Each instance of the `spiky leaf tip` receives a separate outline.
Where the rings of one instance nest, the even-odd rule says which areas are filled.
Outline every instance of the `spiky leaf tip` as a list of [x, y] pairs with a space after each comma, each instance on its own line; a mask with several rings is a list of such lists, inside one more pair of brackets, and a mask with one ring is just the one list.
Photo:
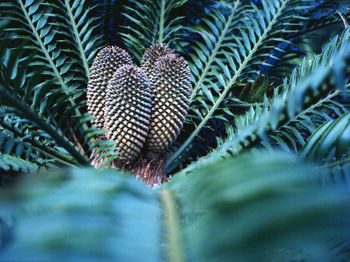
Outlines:
[[106, 91], [108, 83], [117, 69], [126, 64], [132, 64], [132, 60], [130, 55], [126, 51], [122, 49], [117, 46], [108, 46], [99, 51], [95, 59], [90, 70], [89, 82], [87, 89], [87, 102], [88, 112], [96, 118], [92, 120], [92, 124], [99, 128], [103, 128], [104, 124], [104, 111]]
[[156, 62], [149, 78], [152, 89], [153, 97], [153, 104], [149, 134], [146, 143], [146, 150], [153, 152], [162, 153], [166, 151], [168, 147], [172, 144], [179, 134], [183, 126], [189, 106], [189, 101], [191, 92], [190, 71], [187, 61], [182, 57], [175, 54], [168, 54], [160, 58]]
[[153, 68], [160, 57], [162, 57], [168, 54], [172, 54], [172, 50], [163, 43], [155, 43], [146, 50], [142, 58], [141, 63], [141, 67], [145, 72], [147, 77], [149, 77]]
[[117, 70], [109, 82], [107, 90], [105, 112], [105, 125], [104, 127], [107, 131], [106, 135], [109, 140], [113, 140], [118, 149], [118, 153], [122, 160], [129, 162], [134, 161], [140, 154], [146, 139], [149, 129], [152, 104], [152, 95], [149, 83], [142, 69], [136, 66], [130, 65], [125, 65]]

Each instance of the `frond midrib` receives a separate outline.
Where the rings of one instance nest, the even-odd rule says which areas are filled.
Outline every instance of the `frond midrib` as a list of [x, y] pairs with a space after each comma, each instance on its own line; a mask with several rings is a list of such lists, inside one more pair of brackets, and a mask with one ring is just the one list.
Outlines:
[[200, 86], [202, 83], [210, 67], [213, 62], [224, 39], [228, 30], [229, 29], [233, 18], [237, 10], [240, 0], [237, 0], [229, 17], [225, 25], [223, 30], [222, 30], [217, 42], [215, 43], [215, 47], [211, 53], [207, 63], [202, 71], [200, 76], [192, 92], [190, 99], [190, 101], [192, 101], [196, 95]]
[[65, 0], [65, 4], [73, 31], [75, 38], [76, 41], [78, 45], [78, 49], [80, 54], [80, 57], [82, 60], [85, 71], [87, 77], [89, 77], [89, 67], [86, 55], [85, 54], [83, 46], [77, 26], [68, 0]]
[[179, 214], [177, 210], [177, 205], [176, 200], [172, 191], [168, 189], [162, 189], [158, 194], [162, 208], [163, 212], [163, 230], [165, 253], [166, 261], [171, 262], [185, 262], [184, 257], [184, 251], [182, 247], [180, 224], [179, 218]]
[[162, 43], [163, 41], [164, 30], [165, 14], [165, 0], [161, 0], [161, 7], [159, 16], [159, 21], [158, 38], [158, 43]]

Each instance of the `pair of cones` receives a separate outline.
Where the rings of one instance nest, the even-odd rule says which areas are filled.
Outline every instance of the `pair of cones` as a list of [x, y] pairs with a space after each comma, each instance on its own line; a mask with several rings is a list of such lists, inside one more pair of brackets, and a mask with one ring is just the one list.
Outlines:
[[89, 113], [96, 118], [91, 122], [99, 128], [106, 130], [106, 138], [115, 142], [120, 160], [124, 165], [131, 165], [143, 158], [148, 157], [152, 161], [162, 155], [177, 137], [181, 130], [187, 114], [191, 89], [190, 70], [185, 59], [173, 53], [171, 49], [162, 44], [155, 44], [145, 51], [140, 67], [134, 66], [130, 55], [124, 50], [116, 46], [103, 48], [97, 55], [90, 70], [90, 79], [88, 84], [87, 103]]

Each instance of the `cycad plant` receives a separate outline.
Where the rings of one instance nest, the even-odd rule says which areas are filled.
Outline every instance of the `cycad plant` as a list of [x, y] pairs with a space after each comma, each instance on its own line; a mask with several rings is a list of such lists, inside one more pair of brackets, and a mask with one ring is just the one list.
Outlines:
[[[0, 6], [0, 171], [2, 186], [0, 194], [0, 261], [249, 261], [346, 261], [350, 259], [349, 219], [350, 129], [349, 98], [350, 54], [349, 3], [345, 1], [301, 0], [202, 1], [184, 0], [105, 1], [71, 0], [2, 0]], [[152, 59], [146, 59], [157, 47], [165, 51]], [[135, 178], [130, 171], [152, 185], [166, 182], [153, 188]], [[160, 175], [161, 179], [149, 179], [150, 174]]]

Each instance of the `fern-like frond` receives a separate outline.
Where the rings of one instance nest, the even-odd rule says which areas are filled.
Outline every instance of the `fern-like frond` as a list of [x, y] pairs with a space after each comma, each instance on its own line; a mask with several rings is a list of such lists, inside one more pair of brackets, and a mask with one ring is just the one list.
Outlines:
[[[331, 25], [347, 23], [346, 20], [350, 18], [349, 4], [344, 1], [314, 1], [315, 3], [312, 9], [308, 13], [308, 20], [303, 29], [299, 33], [300, 35], [320, 29]], [[346, 26], [346, 24], [343, 25]]]
[[276, 133], [285, 124], [290, 120], [298, 116], [302, 112], [327, 95], [333, 90], [338, 87], [344, 89], [345, 84], [344, 79], [350, 75], [350, 70], [345, 65], [349, 63], [350, 57], [349, 48], [349, 32], [347, 31], [343, 40], [344, 44], [338, 49], [338, 53], [333, 54], [329, 59], [323, 60], [313, 68], [312, 73], [305, 77], [300, 79], [297, 83], [285, 83], [281, 94], [276, 93], [272, 99], [265, 99], [263, 108], [255, 110], [253, 108], [237, 122], [237, 130], [232, 130], [228, 138], [215, 150], [206, 157], [195, 162], [186, 169], [191, 170], [200, 166], [204, 162], [216, 161], [220, 158], [236, 154], [246, 148], [250, 147], [263, 141], [268, 141], [268, 137]]
[[247, 79], [254, 79], [259, 73], [259, 66], [268, 66], [266, 59], [278, 59], [272, 52], [280, 53], [279, 44], [290, 43], [283, 37], [295, 31], [291, 28], [296, 18], [301, 22], [304, 18], [295, 13], [295, 5], [299, 5], [297, 9], [308, 9], [307, 1], [287, 0], [263, 1], [260, 9], [254, 4], [244, 4], [239, 1], [234, 2], [228, 16], [224, 16], [221, 12], [213, 12], [213, 21], [219, 21], [216, 25], [211, 21], [207, 22], [209, 28], [200, 27], [200, 32], [207, 46], [203, 46], [200, 41], [196, 42], [195, 49], [204, 50], [204, 56], [195, 51], [191, 68], [194, 76], [194, 88], [192, 108], [193, 112], [189, 121], [196, 125], [185, 142], [170, 156], [168, 162], [169, 166], [189, 146], [192, 141], [214, 116], [231, 91], [243, 84], [240, 80]]
[[23, 158], [25, 160], [29, 160], [35, 163], [39, 166], [46, 166], [51, 163], [53, 164], [76, 165], [77, 163], [72, 156], [67, 153], [68, 151], [62, 148], [49, 136], [41, 130], [33, 126], [32, 122], [22, 119], [15, 115], [11, 115], [7, 109], [5, 114], [1, 114], [0, 127], [2, 130], [2, 135], [3, 139], [0, 144], [0, 151]]
[[65, 29], [71, 33], [72, 37], [75, 41], [75, 46], [79, 53], [79, 57], [84, 68], [86, 76], [89, 76], [89, 67], [91, 66], [94, 57], [98, 50], [101, 45], [101, 36], [94, 36], [94, 32], [97, 26], [93, 23], [100, 18], [96, 17], [91, 18], [91, 14], [94, 7], [86, 7], [85, 0], [61, 0], [57, 3], [62, 6], [62, 18], [66, 18], [65, 19], [70, 22], [62, 25]]
[[322, 178], [322, 183], [327, 184], [346, 184], [350, 185], [350, 113], [348, 112], [338, 118], [330, 120], [324, 123], [316, 129], [306, 142], [300, 151], [299, 158], [319, 163], [322, 163], [320, 168], [327, 171], [327, 175]]
[[[20, 39], [28, 41], [28, 45], [26, 45], [26, 51], [37, 60], [30, 65], [34, 71], [42, 70], [42, 75], [46, 76], [45, 82], [51, 81], [51, 89], [56, 91], [56, 100], [61, 99], [62, 103], [54, 105], [55, 109], [50, 112], [58, 111], [62, 115], [70, 114], [61, 112], [69, 105], [78, 119], [82, 119], [85, 117], [82, 108], [85, 103], [83, 103], [88, 75], [88, 65], [96, 51], [96, 44], [99, 38], [92, 34], [93, 28], [92, 21], [88, 21], [88, 17], [89, 9], [83, 13], [84, 1], [74, 1], [71, 7], [67, 1], [62, 1], [46, 2], [41, 0], [37, 1], [27, 1], [18, 0], [14, 1], [6, 1], [0, 5], [0, 11], [3, 19], [10, 21], [10, 24], [4, 28], [5, 33], [8, 32], [7, 37], [13, 40], [8, 46], [16, 46], [16, 39]], [[77, 136], [85, 132], [89, 132], [86, 123], [80, 123], [80, 130], [77, 130]], [[70, 119], [68, 116], [67, 120], [73, 122], [69, 125], [75, 128], [74, 118]]]
[[174, 16], [176, 9], [184, 4], [188, 0], [146, 0], [142, 2], [132, 0], [129, 4], [124, 6], [125, 10], [124, 15], [127, 19], [127, 24], [122, 27], [128, 31], [121, 33], [125, 44], [135, 57], [140, 61], [145, 49], [155, 43], [166, 43], [170, 45], [177, 40], [177, 35], [182, 27], [180, 23], [182, 16]]
[[[291, 119], [284, 125], [271, 137], [272, 141], [264, 146], [277, 145], [288, 151], [298, 152], [308, 138], [320, 124], [333, 118], [339, 117], [349, 111], [349, 105], [346, 101], [340, 102], [341, 98], [340, 90], [332, 90], [329, 94], [307, 108]], [[348, 28], [340, 35], [333, 38], [323, 49], [321, 54], [310, 57], [305, 57], [297, 68], [294, 69], [288, 80], [290, 88], [294, 88], [295, 85], [308, 74], [314, 70], [317, 66], [338, 63], [330, 60], [335, 57], [337, 52], [342, 52], [346, 47], [350, 37], [350, 32]], [[346, 89], [343, 94], [348, 95], [350, 90]]]
[[88, 161], [75, 146], [75, 145], [68, 140], [63, 134], [52, 125], [49, 121], [38, 114], [29, 107], [22, 101], [9, 93], [1, 84], [0, 86], [0, 101], [2, 105], [8, 106], [15, 109], [16, 114], [20, 117], [29, 121], [34, 124], [33, 128], [38, 127], [40, 131], [44, 131], [48, 135], [60, 146], [66, 149], [75, 159], [77, 163], [84, 164], [88, 164]]
[[7, 180], [11, 179], [11, 176], [15, 173], [27, 173], [36, 171], [38, 168], [35, 164], [30, 161], [23, 160], [22, 158], [16, 157], [11, 155], [0, 153], [0, 186], [2, 186]]
[[4, 154], [0, 153], [0, 175], [3, 175], [3, 172], [9, 171], [13, 171], [17, 172], [26, 173], [35, 171], [38, 167], [30, 161], [26, 161], [20, 158], [15, 157], [7, 154]]
[[350, 158], [350, 113], [347, 113], [335, 120], [328, 121], [315, 130], [315, 131], [302, 148], [300, 152], [300, 157], [302, 158], [321, 161], [325, 161], [329, 162], [346, 157], [346, 158]]
[[[18, 0], [14, 1], [5, 1], [0, 4], [1, 20], [10, 21], [1, 28], [2, 43], [0, 50], [3, 58], [0, 65], [1, 89], [3, 103], [7, 105], [8, 112], [16, 113], [22, 123], [16, 126], [23, 134], [15, 134], [21, 139], [26, 136], [26, 142], [33, 143], [34, 148], [39, 148], [52, 156], [62, 155], [58, 159], [72, 164], [88, 164], [87, 160], [98, 145], [93, 141], [96, 134], [103, 132], [88, 126], [91, 118], [86, 111], [86, 102], [85, 97], [87, 81], [89, 76], [89, 67], [100, 43], [100, 37], [95, 35], [94, 19], [88, 18], [92, 8], [87, 8], [85, 1], [76, 0], [72, 1], [65, 0], [55, 1], [29, 1]], [[50, 143], [41, 144], [41, 142], [50, 140]], [[104, 147], [107, 151], [112, 147]], [[41, 138], [36, 140], [35, 135]]]

